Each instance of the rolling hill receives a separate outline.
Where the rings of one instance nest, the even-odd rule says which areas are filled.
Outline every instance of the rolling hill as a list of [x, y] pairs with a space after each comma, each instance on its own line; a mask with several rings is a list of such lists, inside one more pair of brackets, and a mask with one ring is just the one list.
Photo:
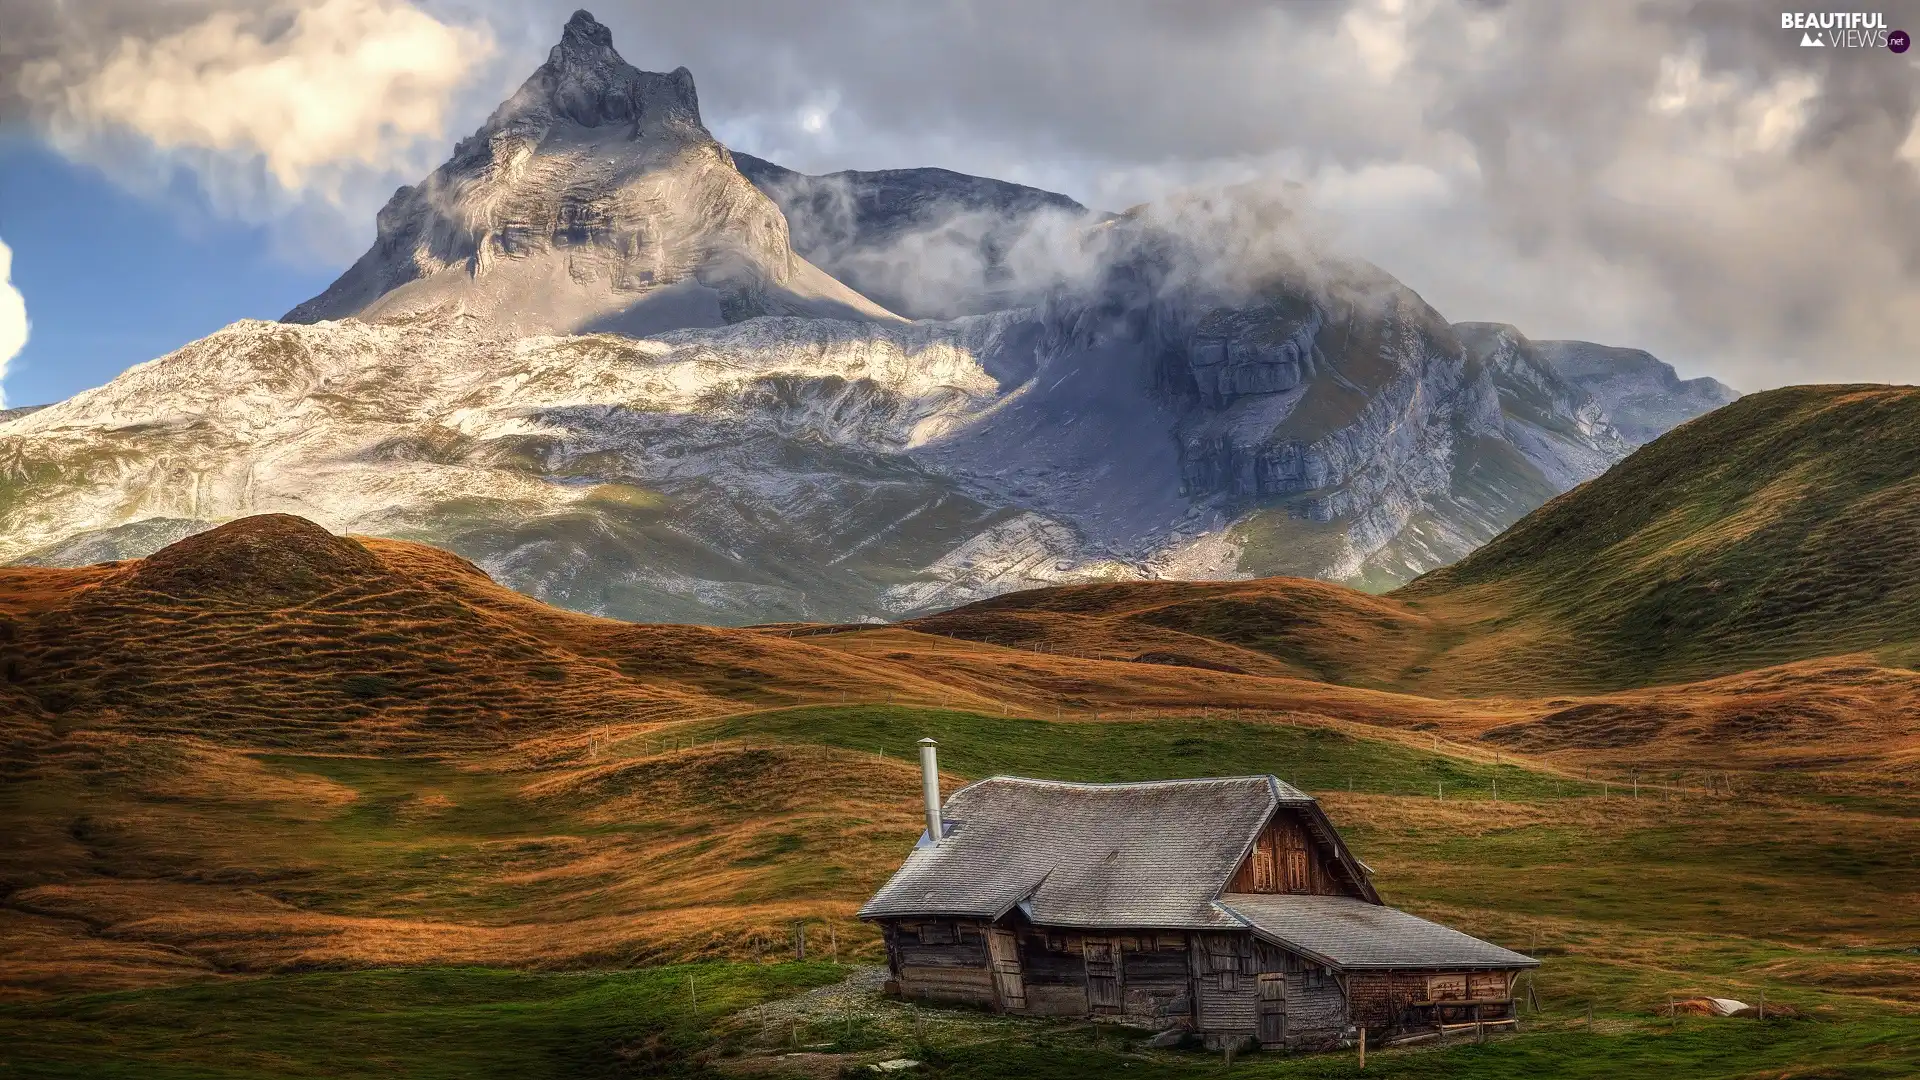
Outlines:
[[[1099, 781], [1273, 770], [1320, 796], [1395, 902], [1548, 956], [1543, 1027], [1577, 1018], [1596, 999], [1610, 1027], [1556, 1056], [1557, 1068], [1615, 1060], [1659, 1033], [1661, 1053], [1749, 1063], [1840, 1059], [1851, 1042], [1903, 1047], [1920, 973], [1905, 954], [1920, 746], [1910, 719], [1920, 700], [1904, 574], [1913, 567], [1916, 390], [1830, 386], [1761, 393], [1657, 439], [1607, 475], [1544, 506], [1471, 559], [1382, 597], [1319, 581], [1103, 582], [1015, 593], [897, 625], [791, 623], [739, 628], [624, 623], [554, 608], [500, 586], [459, 556], [407, 541], [339, 536], [286, 514], [242, 518], [137, 559], [76, 568], [0, 567], [0, 811], [9, 841], [0, 852], [0, 1032], [51, 1076], [106, 1058], [231, 1063], [228, 1037], [180, 1036], [243, 1007], [287, 1049], [255, 1070], [274, 1075], [361, 1061], [353, 1003], [368, 995], [433, 1018], [499, 1009], [504, 993], [578, 1009], [570, 993], [656, 986], [644, 965], [680, 959], [725, 1002], [822, 979], [823, 972], [755, 969], [804, 921], [848, 958], [874, 956], [874, 938], [848, 915], [893, 866], [918, 825], [913, 740], [934, 734], [952, 783], [1001, 771]], [[646, 1041], [656, 1003], [537, 1024], [590, 1024], [600, 1042], [553, 1044], [559, 1074], [628, 1060], [635, 1046], [684, 1064], [738, 1037], [717, 1014], [667, 1046]], [[1672, 993], [1753, 993], [1820, 1019], [1757, 1046], [1699, 1042], [1657, 1014]], [[396, 1028], [366, 1069], [429, 1052]], [[572, 982], [448, 966], [575, 971]], [[1641, 615], [1688, 596], [1672, 627]], [[992, 1035], [1013, 1056], [1028, 1034]]]
[[1260, 670], [1275, 670], [1348, 685], [1438, 694], [1510, 695], [1624, 691], [1855, 653], [1897, 670], [1920, 665], [1920, 389], [1876, 386], [1794, 387], [1757, 394], [1681, 426], [1637, 451], [1619, 466], [1543, 506], [1470, 556], [1380, 597], [1298, 578], [1219, 583], [1110, 583], [1011, 594], [910, 622], [915, 628], [995, 642], [1072, 641], [1107, 654], [1159, 649]]

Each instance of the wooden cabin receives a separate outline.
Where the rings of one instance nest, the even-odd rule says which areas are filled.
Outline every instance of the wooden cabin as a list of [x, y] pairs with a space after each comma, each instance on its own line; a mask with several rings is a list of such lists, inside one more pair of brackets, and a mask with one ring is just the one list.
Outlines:
[[1154, 1029], [1185, 1028], [1213, 1045], [1254, 1040], [1266, 1048], [1315, 1049], [1331, 1047], [1365, 1028], [1373, 1040], [1444, 1023], [1511, 1018], [1516, 976], [1538, 961], [1386, 906], [1316, 800], [1270, 775], [1122, 784], [1084, 784], [996, 776], [962, 788], [940, 803], [930, 741], [924, 744], [930, 827], [899, 871], [859, 912], [883, 930], [894, 993], [910, 999], [970, 1003], [1020, 1015], [1104, 1017]]

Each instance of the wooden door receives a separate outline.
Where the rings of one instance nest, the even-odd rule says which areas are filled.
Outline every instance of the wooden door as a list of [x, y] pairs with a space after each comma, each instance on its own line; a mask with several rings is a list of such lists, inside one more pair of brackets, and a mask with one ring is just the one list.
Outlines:
[[1119, 974], [1119, 948], [1116, 942], [1104, 939], [1086, 938], [1083, 945], [1088, 989], [1089, 1003], [1093, 1011], [1118, 1010], [1122, 1005]]
[[1257, 1025], [1258, 1039], [1263, 1046], [1273, 1047], [1284, 1044], [1286, 1033], [1286, 983], [1284, 973], [1260, 973], [1258, 978]]
[[1021, 1012], [1027, 1007], [1016, 935], [1012, 931], [996, 928], [989, 931], [988, 941], [996, 995], [1001, 1009]]

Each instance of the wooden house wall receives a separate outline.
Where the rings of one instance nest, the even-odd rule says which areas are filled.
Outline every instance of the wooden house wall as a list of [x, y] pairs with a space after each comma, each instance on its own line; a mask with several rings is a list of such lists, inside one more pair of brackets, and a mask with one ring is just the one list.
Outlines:
[[1281, 1039], [1274, 1041], [1272, 1025], [1262, 1025], [1258, 1034], [1264, 1046], [1284, 1046], [1290, 1049], [1316, 1049], [1332, 1045], [1341, 1038], [1349, 1024], [1345, 993], [1337, 977], [1328, 969], [1318, 963], [1263, 941], [1255, 941], [1255, 953], [1258, 969], [1265, 976], [1279, 975], [1284, 984], [1284, 993], [1277, 1003], [1260, 1005], [1261, 1010], [1275, 1009], [1284, 1019], [1280, 1027]]
[[1188, 935], [1183, 932], [1164, 932], [1122, 936], [1120, 940], [1122, 968], [1123, 1013], [1128, 1022], [1157, 1029], [1192, 1020], [1192, 1010], [1190, 965]]
[[1209, 1034], [1255, 1035], [1257, 1022], [1259, 969], [1251, 933], [1198, 933], [1191, 936], [1190, 959], [1196, 997], [1196, 1029]]
[[1279, 810], [1257, 837], [1253, 849], [1236, 872], [1226, 892], [1340, 895], [1348, 893], [1333, 873], [1320, 847], [1314, 843], [1298, 813], [1287, 809]]
[[1051, 931], [1028, 927], [1019, 933], [1019, 950], [1025, 985], [1028, 1014], [1037, 1015], [1085, 1016], [1091, 1013], [1082, 942], [1078, 933]]
[[891, 968], [900, 983], [902, 996], [911, 999], [960, 1002], [992, 1006], [997, 1004], [986, 938], [987, 924], [978, 920], [958, 919], [891, 920], [882, 926]]
[[[1466, 1008], [1489, 1020], [1508, 1016], [1514, 971], [1423, 971], [1359, 972], [1340, 978], [1313, 961], [1240, 932], [1198, 933], [1140, 931], [1124, 935], [1021, 926], [1016, 929], [1025, 1012], [1031, 1015], [1107, 1016], [1155, 1029], [1185, 1024], [1208, 1036], [1253, 1037], [1270, 1046], [1310, 1050], [1335, 1043], [1352, 1023], [1385, 1030], [1428, 1026], [1437, 1018], [1433, 1002], [1447, 1003], [1445, 1020], [1471, 1019]], [[987, 941], [989, 925], [977, 919], [886, 920], [882, 927], [892, 969], [906, 998], [1000, 1006]]]
[[[1486, 971], [1470, 972], [1434, 970], [1403, 972], [1360, 972], [1349, 975], [1347, 988], [1355, 1022], [1374, 1028], [1418, 1027], [1430, 1025], [1434, 1019], [1433, 1002], [1457, 1002], [1463, 1006], [1477, 1004], [1479, 1018], [1494, 1019], [1509, 1016], [1513, 971]], [[1470, 1018], [1457, 1009], [1449, 1013], [1448, 1020], [1465, 1020]]]
[[1021, 963], [1025, 975], [1028, 1013], [1042, 1015], [1109, 1015], [1146, 1027], [1161, 1028], [1187, 1021], [1191, 1014], [1187, 935], [1181, 932], [1112, 934], [1026, 927], [1019, 932]]

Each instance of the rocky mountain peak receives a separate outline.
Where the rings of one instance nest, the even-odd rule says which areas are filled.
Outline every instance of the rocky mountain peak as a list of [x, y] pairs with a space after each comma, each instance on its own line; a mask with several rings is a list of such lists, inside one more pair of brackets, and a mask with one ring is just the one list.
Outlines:
[[555, 47], [552, 57], [558, 57], [566, 49], [571, 46], [575, 54], [595, 49], [603, 51], [618, 60], [618, 54], [613, 50], [611, 30], [594, 17], [590, 11], [578, 9], [572, 15], [564, 27], [561, 42]]
[[629, 63], [615, 50], [611, 30], [583, 9], [571, 16], [546, 61], [482, 128], [483, 135], [527, 124], [537, 125], [564, 120], [588, 128], [629, 123], [634, 138], [678, 136], [704, 142], [711, 139], [701, 122], [692, 74], [684, 66], [666, 74], [640, 70]]
[[640, 70], [619, 56], [607, 26], [580, 10], [570, 18], [546, 61], [421, 183], [401, 188], [378, 214], [374, 246], [322, 294], [289, 311], [285, 321], [307, 323], [353, 318], [370, 322], [431, 322], [493, 337], [607, 331], [638, 336], [775, 314], [890, 321], [899, 318], [793, 254], [782, 211], [748, 181], [701, 123], [692, 74], [684, 67], [665, 74]]

